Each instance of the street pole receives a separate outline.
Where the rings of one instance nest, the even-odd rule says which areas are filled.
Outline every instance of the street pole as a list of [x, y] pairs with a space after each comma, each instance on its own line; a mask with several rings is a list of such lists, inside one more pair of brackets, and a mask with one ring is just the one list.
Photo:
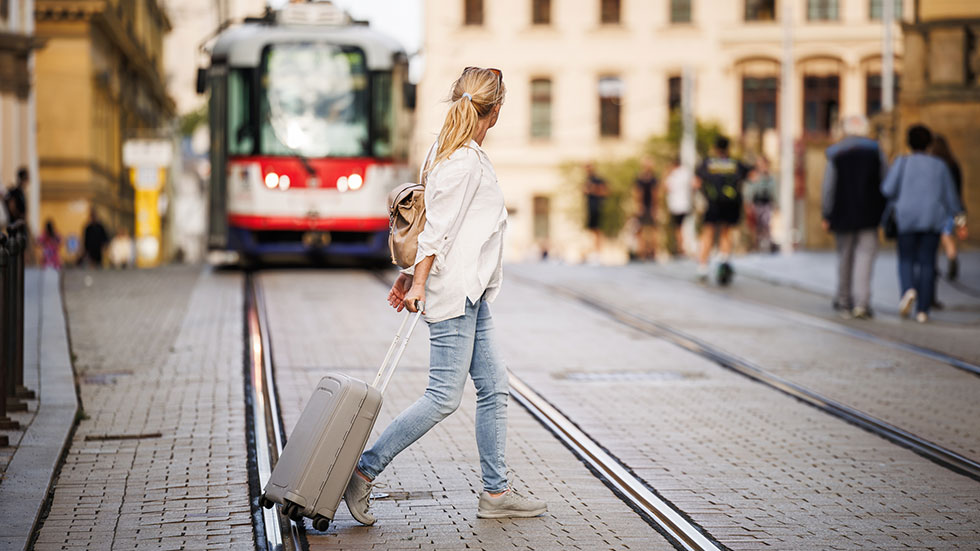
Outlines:
[[680, 155], [681, 165], [692, 174], [696, 160], [696, 147], [695, 138], [696, 132], [693, 105], [694, 79], [694, 69], [688, 65], [682, 69], [681, 96], [682, 130], [682, 137], [680, 147]]
[[792, 32], [793, 18], [792, 7], [795, 0], [781, 0], [783, 34], [780, 100], [780, 213], [784, 238], [781, 248], [782, 255], [791, 255], [794, 247], [794, 159], [793, 136], [793, 54], [792, 49], [793, 41]]
[[894, 109], [894, 76], [893, 63], [894, 55], [893, 48], [892, 31], [894, 19], [894, 0], [883, 0], [883, 25], [884, 27], [883, 38], [882, 71], [881, 79], [882, 91], [882, 112], [889, 113]]
[[[30, 234], [36, 236], [40, 235], [40, 198], [41, 194], [37, 140], [35, 63], [36, 55], [33, 47], [28, 56], [28, 75], [31, 80], [30, 84], [27, 109], [27, 142], [26, 146], [27, 150], [30, 185], [30, 191], [28, 195], [27, 218]], [[34, 0], [25, 0], [25, 34], [32, 37], [35, 32]]]

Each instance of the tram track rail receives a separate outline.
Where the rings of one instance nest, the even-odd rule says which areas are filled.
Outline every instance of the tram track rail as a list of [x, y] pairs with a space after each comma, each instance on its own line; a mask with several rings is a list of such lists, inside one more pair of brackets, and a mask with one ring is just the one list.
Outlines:
[[279, 404], [272, 358], [271, 339], [262, 288], [253, 272], [246, 272], [244, 286], [245, 354], [245, 392], [246, 400], [250, 503], [257, 551], [298, 551], [308, 549], [304, 527], [281, 514], [277, 506], [267, 510], [259, 505], [259, 498], [284, 447], [286, 438]]
[[704, 340], [672, 327], [618, 307], [604, 303], [595, 297], [562, 285], [544, 282], [525, 276], [510, 276], [525, 284], [545, 289], [557, 295], [569, 298], [621, 324], [665, 341], [707, 359], [720, 366], [794, 398], [810, 406], [846, 421], [889, 441], [907, 448], [937, 464], [980, 482], [980, 463], [972, 459], [869, 414], [774, 374], [762, 367], [719, 348]]

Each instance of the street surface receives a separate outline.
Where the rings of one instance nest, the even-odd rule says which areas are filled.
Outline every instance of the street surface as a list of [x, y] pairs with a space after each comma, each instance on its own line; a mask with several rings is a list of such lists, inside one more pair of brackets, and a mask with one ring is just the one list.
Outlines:
[[[498, 340], [510, 369], [721, 545], [729, 549], [980, 549], [980, 483], [841, 419], [726, 369], [711, 359], [624, 323], [575, 296], [668, 326], [784, 378], [977, 461], [980, 457], [980, 376], [900, 347], [893, 340], [928, 346], [971, 362], [980, 358], [976, 334], [980, 313], [964, 306], [953, 320], [922, 326], [881, 313], [873, 322], [842, 321], [829, 314], [829, 302], [816, 292], [742, 275], [727, 290], [695, 284], [683, 264], [599, 267], [529, 264], [506, 267], [504, 289], [493, 308]], [[84, 414], [55, 485], [52, 503], [37, 538], [35, 549], [252, 549], [243, 376], [243, 277], [239, 272], [191, 268], [165, 268], [149, 271], [99, 272], [67, 271], [64, 296]], [[325, 534], [305, 525], [309, 549], [670, 549], [672, 544], [617, 496], [524, 408], [510, 400], [507, 457], [514, 487], [549, 502], [549, 512], [541, 518], [499, 521], [475, 518], [480, 481], [473, 420], [474, 396], [470, 383], [460, 409], [395, 460], [379, 479], [387, 496], [374, 501], [375, 527], [359, 526], [343, 505]], [[264, 292], [281, 413], [288, 434], [315, 384], [325, 371], [342, 371], [370, 381], [401, 319], [384, 301], [393, 273], [352, 269], [270, 269], [257, 274]], [[428, 330], [421, 325], [388, 390], [375, 434], [425, 390]], [[949, 332], [956, 346], [943, 347], [937, 338]], [[847, 330], [855, 329], [881, 338], [872, 341]]]

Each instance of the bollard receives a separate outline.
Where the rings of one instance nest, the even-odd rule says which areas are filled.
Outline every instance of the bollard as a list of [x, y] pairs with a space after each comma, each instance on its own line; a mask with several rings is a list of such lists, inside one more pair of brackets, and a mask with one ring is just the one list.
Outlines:
[[16, 256], [14, 273], [16, 285], [15, 289], [16, 327], [16, 336], [17, 342], [14, 369], [15, 394], [18, 398], [29, 399], [35, 399], [35, 393], [24, 385], [24, 348], [25, 344], [24, 327], [25, 313], [24, 309], [25, 299], [25, 260], [27, 248], [29, 244], [28, 237], [28, 230], [24, 221], [20, 221], [15, 224], [20, 245], [20, 253]]
[[[8, 272], [8, 262], [9, 256], [7, 248], [7, 236], [0, 232], [0, 338], [0, 375], [0, 430], [19, 430], [20, 424], [6, 416], [6, 382], [8, 378], [8, 368], [6, 360], [7, 336], [6, 322], [8, 318], [7, 313], [6, 288]], [[0, 438], [0, 446], [8, 446], [9, 442], [7, 436], [3, 434]]]
[[4, 301], [5, 307], [3, 313], [5, 319], [4, 344], [5, 382], [4, 389], [6, 396], [6, 412], [27, 411], [27, 404], [16, 396], [16, 380], [15, 369], [18, 344], [17, 339], [18, 329], [17, 331], [16, 290], [17, 286], [15, 273], [16, 269], [15, 258], [21, 254], [21, 241], [16, 237], [17, 229], [13, 226], [8, 228], [7, 243], [7, 260], [4, 279]]

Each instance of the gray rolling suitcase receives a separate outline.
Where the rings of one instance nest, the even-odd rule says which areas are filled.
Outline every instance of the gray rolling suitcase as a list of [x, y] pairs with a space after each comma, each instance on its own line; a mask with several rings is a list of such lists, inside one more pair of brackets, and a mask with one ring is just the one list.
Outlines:
[[[320, 381], [290, 435], [260, 499], [262, 507], [270, 508], [277, 504], [281, 505], [283, 514], [296, 521], [302, 521], [303, 516], [312, 518], [315, 530], [326, 530], [335, 513], [358, 460], [366, 445], [382, 403], [382, 396], [420, 318], [420, 313], [413, 315], [407, 312], [373, 383], [369, 385], [364, 382], [340, 373], [328, 373]], [[402, 338], [406, 325], [410, 325], [407, 334]]]

